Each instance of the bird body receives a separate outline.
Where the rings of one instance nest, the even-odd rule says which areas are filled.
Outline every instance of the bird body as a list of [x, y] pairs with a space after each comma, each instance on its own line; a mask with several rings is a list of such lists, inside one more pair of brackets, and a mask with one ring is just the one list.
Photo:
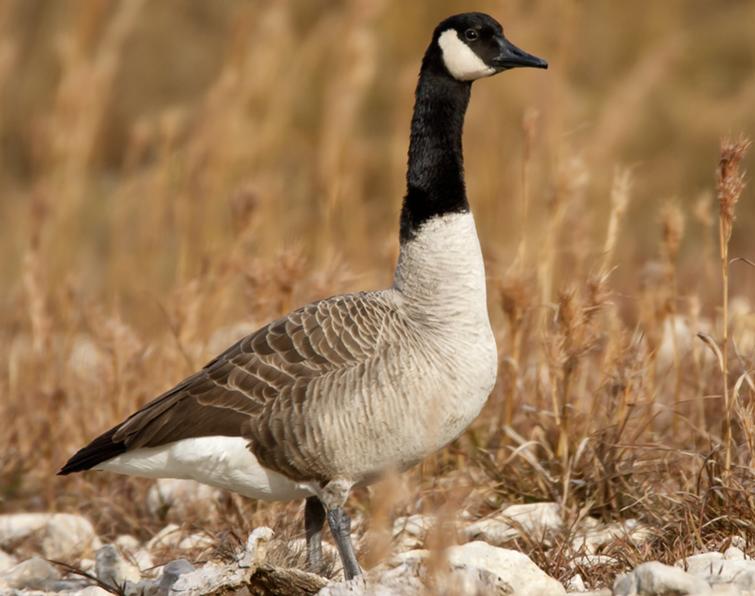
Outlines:
[[462, 128], [473, 80], [518, 66], [547, 67], [545, 62], [520, 50], [507, 41], [498, 22], [481, 13], [468, 13], [448, 18], [438, 26], [422, 61], [411, 128], [406, 192], [400, 220], [400, 250], [392, 288], [333, 297], [306, 305], [246, 336], [201, 369], [78, 451], [59, 473], [96, 469], [150, 477], [189, 478], [258, 499], [285, 500], [306, 497], [305, 523], [311, 562], [320, 558], [320, 531], [326, 516], [341, 556], [347, 578], [361, 573], [350, 540], [350, 522], [342, 507], [352, 487], [370, 483], [388, 470], [404, 470], [456, 439], [480, 412], [496, 381], [497, 349], [488, 316], [484, 264], [475, 224], [467, 199], [463, 173]]
[[[158, 431], [160, 445], [136, 447], [96, 465], [95, 469], [141, 476], [189, 478], [258, 499], [287, 500], [317, 494], [308, 484], [313, 480], [341, 478], [355, 485], [368, 482], [389, 469], [404, 470], [458, 437], [480, 411], [495, 382], [497, 366], [496, 345], [487, 315], [484, 266], [472, 214], [449, 214], [429, 222], [417, 236], [402, 247], [394, 283], [391, 289], [330, 298], [301, 309], [267, 327], [283, 328], [318, 314], [331, 324], [313, 327], [321, 342], [312, 347], [328, 359], [324, 372], [307, 369], [297, 377], [312, 374], [300, 410], [290, 406], [259, 412], [267, 426], [279, 426], [284, 436], [268, 438], [251, 428], [258, 423], [253, 413], [239, 425], [236, 437], [209, 435], [162, 442], [170, 436]], [[211, 378], [219, 362], [231, 366], [223, 386], [242, 392], [247, 369], [237, 355], [244, 353], [248, 337], [207, 367], [201, 378]], [[159, 398], [119, 428], [127, 442], [139, 442], [139, 434], [150, 430], [164, 398]], [[291, 385], [290, 360], [275, 353], [257, 356], [276, 374]], [[211, 407], [194, 405], [190, 416], [181, 416], [181, 430], [214, 414]], [[184, 408], [189, 398], [182, 393], [174, 394], [172, 408]], [[252, 441], [270, 467], [265, 467], [246, 446]], [[286, 461], [278, 464], [279, 451], [287, 445]], [[264, 385], [255, 378], [260, 389], [274, 387], [274, 381]], [[178, 431], [175, 420], [167, 430]]]

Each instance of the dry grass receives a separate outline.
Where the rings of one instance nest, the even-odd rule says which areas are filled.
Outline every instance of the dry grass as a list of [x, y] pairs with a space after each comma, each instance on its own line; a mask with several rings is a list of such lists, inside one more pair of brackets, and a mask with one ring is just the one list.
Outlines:
[[[146, 481], [94, 474], [56, 479], [54, 472], [71, 452], [259, 324], [299, 304], [333, 293], [386, 285], [397, 253], [397, 227], [414, 79], [431, 24], [465, 3], [315, 2], [170, 1], [158, 3], [83, 0], [71, 11], [54, 2], [14, 0], [0, 6], [0, 280], [0, 510], [77, 510], [92, 518], [105, 538], [124, 532], [147, 537], [166, 523], [145, 510]], [[619, 540], [608, 550], [621, 564], [585, 572], [590, 584], [608, 583], [620, 567], [652, 558], [669, 561], [696, 550], [724, 548], [733, 534], [742, 534], [755, 552], [755, 313], [755, 272], [740, 258], [755, 258], [753, 191], [741, 174], [753, 160], [742, 141], [725, 141], [716, 178], [718, 138], [732, 130], [755, 131], [755, 43], [750, 31], [755, 5], [744, 0], [714, 7], [703, 2], [621, 3], [519, 1], [502, 6], [485, 0], [479, 6], [504, 20], [514, 42], [551, 60], [548, 73], [520, 71], [476, 86], [465, 137], [469, 188], [488, 262], [491, 311], [501, 356], [498, 385], [474, 427], [446, 450], [402, 477], [400, 490], [360, 491], [352, 500], [358, 517], [387, 524], [394, 514], [438, 510], [446, 501], [481, 516], [503, 503], [551, 500], [563, 503], [572, 527], [587, 514], [610, 520], [637, 519], [652, 526], [655, 538], [641, 548]], [[186, 525], [238, 540], [259, 523], [298, 533], [297, 504], [260, 504], [227, 495], [213, 517], [181, 520]], [[555, 577], [566, 579], [575, 553], [566, 530], [549, 550], [532, 540], [517, 543]], [[715, 199], [720, 203], [720, 268], [715, 256]], [[367, 561], [381, 560], [390, 545], [370, 543]], [[439, 529], [433, 544], [452, 539]]]

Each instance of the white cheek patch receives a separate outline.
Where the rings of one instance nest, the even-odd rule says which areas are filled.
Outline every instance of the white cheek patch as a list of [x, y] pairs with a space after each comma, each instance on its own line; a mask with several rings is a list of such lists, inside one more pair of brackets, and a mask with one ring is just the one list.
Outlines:
[[463, 81], [472, 81], [495, 73], [495, 69], [485, 64], [475, 52], [459, 38], [457, 33], [453, 28], [443, 32], [437, 40], [442, 52], [443, 60], [448, 71], [455, 79]]

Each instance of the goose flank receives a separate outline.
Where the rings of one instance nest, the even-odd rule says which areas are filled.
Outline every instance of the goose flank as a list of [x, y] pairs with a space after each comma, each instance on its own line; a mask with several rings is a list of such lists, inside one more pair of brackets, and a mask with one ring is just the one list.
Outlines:
[[148, 477], [189, 478], [257, 499], [282, 500], [305, 498], [305, 525], [310, 565], [316, 568], [321, 558], [321, 532], [326, 519], [337, 545], [347, 579], [361, 573], [350, 538], [350, 520], [343, 507], [353, 486], [369, 483], [388, 470], [404, 470], [457, 438], [479, 413], [495, 383], [497, 368], [496, 346], [487, 313], [484, 263], [466, 193], [463, 173], [462, 128], [473, 81], [516, 67], [548, 68], [546, 62], [511, 45], [498, 22], [481, 12], [451, 16], [438, 25], [422, 61], [411, 125], [406, 192], [400, 219], [400, 251], [392, 288], [333, 297], [304, 306], [242, 339], [205, 366], [79, 450], [60, 470], [60, 475], [91, 469]]

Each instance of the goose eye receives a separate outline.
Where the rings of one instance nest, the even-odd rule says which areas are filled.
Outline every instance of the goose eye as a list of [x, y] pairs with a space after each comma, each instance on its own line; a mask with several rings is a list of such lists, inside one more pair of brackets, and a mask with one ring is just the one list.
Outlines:
[[467, 29], [464, 33], [465, 38], [469, 41], [473, 41], [477, 39], [478, 39], [479, 35], [477, 31], [474, 29]]

